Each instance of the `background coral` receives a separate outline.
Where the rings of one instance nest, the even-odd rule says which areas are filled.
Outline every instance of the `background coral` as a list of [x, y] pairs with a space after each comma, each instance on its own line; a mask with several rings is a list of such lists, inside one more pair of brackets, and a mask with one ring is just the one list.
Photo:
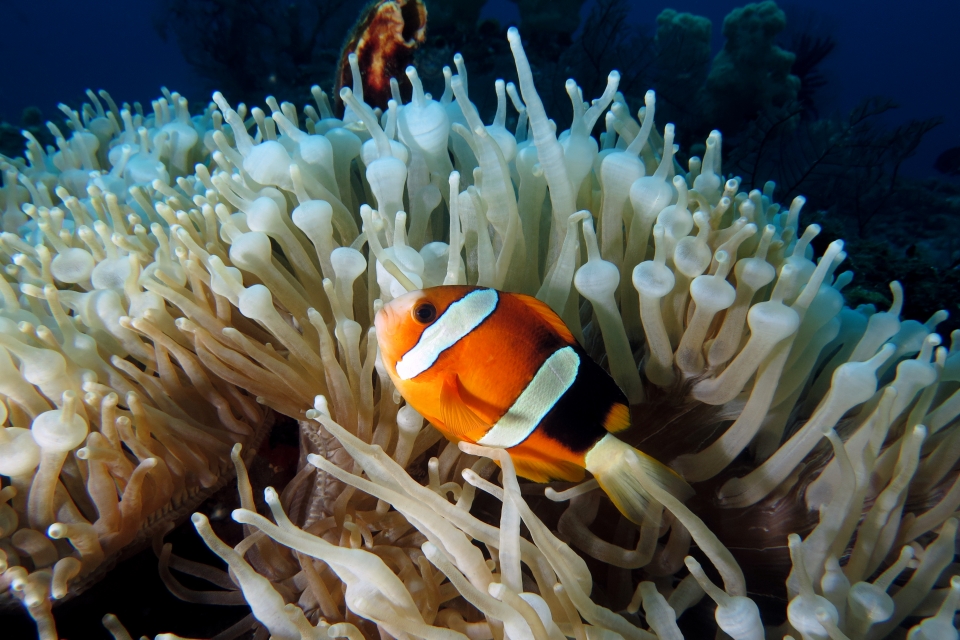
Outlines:
[[46, 127], [42, 112], [37, 107], [29, 107], [22, 112], [19, 125], [0, 121], [0, 154], [10, 157], [23, 156], [27, 146], [27, 139], [22, 135], [22, 131], [26, 130], [45, 146], [54, 144], [54, 136]]
[[762, 110], [780, 107], [796, 99], [800, 86], [800, 79], [790, 73], [796, 56], [774, 44], [776, 37], [786, 26], [786, 16], [773, 1], [769, 1], [749, 5], [733, 11], [725, 18], [722, 31], [726, 41], [713, 61], [705, 86], [705, 118], [729, 136], [735, 135]]
[[235, 99], [260, 102], [266, 95], [278, 94], [301, 102], [309, 98], [309, 87], [318, 82], [328, 86], [332, 84], [344, 38], [365, 3], [358, 0], [332, 3], [321, 0], [298, 0], [276, 4], [230, 0], [203, 0], [199, 2], [179, 0], [165, 0], [157, 9], [154, 24], [164, 38], [175, 38], [187, 62], [214, 86]]

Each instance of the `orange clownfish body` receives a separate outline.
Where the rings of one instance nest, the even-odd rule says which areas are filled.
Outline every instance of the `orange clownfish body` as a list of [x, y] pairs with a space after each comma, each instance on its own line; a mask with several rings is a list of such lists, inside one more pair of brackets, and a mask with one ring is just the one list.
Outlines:
[[624, 514], [638, 522], [648, 512], [650, 498], [641, 485], [653, 481], [676, 495], [689, 496], [689, 487], [669, 469], [610, 435], [631, 425], [626, 397], [610, 376], [584, 352], [562, 321], [547, 305], [529, 296], [473, 286], [443, 286], [404, 294], [384, 306], [375, 319], [383, 363], [397, 388], [406, 401], [451, 440], [508, 449], [519, 475], [538, 482], [556, 480], [579, 481], [589, 469]]

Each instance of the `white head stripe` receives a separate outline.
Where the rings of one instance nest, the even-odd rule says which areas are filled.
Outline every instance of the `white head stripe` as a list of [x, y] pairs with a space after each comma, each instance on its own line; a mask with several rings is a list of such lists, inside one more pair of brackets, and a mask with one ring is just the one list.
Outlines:
[[498, 294], [494, 289], [482, 289], [471, 292], [459, 300], [451, 304], [435, 322], [424, 330], [417, 344], [405, 354], [396, 365], [396, 370], [401, 379], [408, 380], [422, 373], [431, 367], [442, 352], [451, 347], [481, 324], [497, 308]]
[[507, 448], [520, 444], [535, 430], [542, 420], [574, 382], [578, 373], [580, 358], [572, 347], [564, 347], [553, 353], [541, 366], [531, 381], [509, 409], [487, 433], [477, 441], [479, 445]]

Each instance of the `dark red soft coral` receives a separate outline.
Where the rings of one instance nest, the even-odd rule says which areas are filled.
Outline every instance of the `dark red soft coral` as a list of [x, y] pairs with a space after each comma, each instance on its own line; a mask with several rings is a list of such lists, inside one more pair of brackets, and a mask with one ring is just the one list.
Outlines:
[[[395, 76], [400, 84], [404, 99], [410, 98], [410, 85], [403, 72], [406, 67], [412, 63], [415, 50], [424, 42], [426, 36], [427, 10], [422, 0], [374, 0], [362, 13], [346, 41], [341, 53], [337, 76], [337, 96], [341, 87], [353, 85], [353, 75], [349, 62], [349, 54], [357, 53], [363, 88], [363, 99], [369, 105], [385, 109], [391, 97], [390, 78]], [[342, 102], [337, 98], [337, 110], [342, 113]]]

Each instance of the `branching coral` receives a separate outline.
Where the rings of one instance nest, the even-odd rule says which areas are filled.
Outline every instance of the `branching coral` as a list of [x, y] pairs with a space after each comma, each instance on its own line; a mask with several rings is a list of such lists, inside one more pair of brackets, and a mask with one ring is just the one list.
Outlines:
[[[947, 350], [934, 330], [944, 312], [923, 323], [900, 319], [904, 292], [896, 281], [889, 311], [844, 307], [843, 242], [832, 242], [817, 262], [810, 244], [820, 227], [800, 228], [801, 196], [785, 208], [774, 202], [774, 183], [750, 192], [721, 170], [721, 132], [713, 132], [686, 172], [674, 161], [674, 126], [656, 126], [656, 95], [651, 91], [635, 121], [612, 72], [602, 96], [588, 104], [575, 80], [565, 85], [574, 113], [570, 130], [556, 134], [540, 98], [517, 30], [509, 31], [520, 84], [496, 86], [500, 107], [495, 123], [485, 126], [471, 100], [462, 58], [439, 103], [426, 96], [412, 67], [413, 102], [376, 112], [357, 89], [339, 93], [351, 117], [333, 119], [318, 89], [318, 112], [267, 98], [272, 113], [232, 106], [218, 93], [203, 115], [189, 119], [175, 93], [156, 103], [154, 116], [103, 115], [118, 126], [102, 141], [78, 114], [58, 156], [33, 145], [29, 163], [9, 164], [3, 200], [20, 233], [0, 236], [6, 259], [3, 347], [13, 354], [3, 390], [11, 414], [6, 432], [12, 505], [0, 509], [8, 565], [1, 579], [19, 594], [48, 638], [54, 636], [48, 598], [91, 564], [135, 536], [139, 515], [225, 476], [228, 454], [237, 473], [245, 538], [233, 548], [217, 538], [203, 515], [193, 515], [196, 531], [230, 567], [229, 574], [183, 560], [167, 545], [160, 549], [161, 573], [177, 596], [198, 602], [249, 603], [253, 614], [234, 629], [287, 639], [330, 637], [515, 638], [681, 638], [685, 610], [706, 607], [730, 637], [879, 638], [894, 634], [908, 617], [922, 617], [911, 637], [932, 637], [951, 624], [960, 593], [953, 563], [958, 507], [957, 340]], [[382, 303], [412, 288], [467, 282], [528, 293], [549, 304], [631, 398], [634, 429], [624, 437], [676, 468], [698, 491], [688, 505], [653, 487], [658, 504], [639, 526], [612, 515], [594, 479], [575, 486], [520, 483], [507, 451], [444, 441], [397, 393], [381, 364], [372, 319]], [[264, 406], [300, 420], [302, 466], [287, 487], [264, 493], [271, 518], [259, 513], [240, 453], [251, 449]], [[793, 571], [780, 573], [787, 622], [756, 605], [756, 575], [728, 547], [732, 525], [742, 539], [768, 522], [748, 520], [782, 508], [801, 524], [763, 538], [763, 555], [788, 547]], [[222, 591], [194, 591], [179, 583], [174, 571], [204, 578]], [[507, 96], [520, 115], [516, 133], [504, 126]], [[602, 115], [608, 128], [599, 144], [589, 134]], [[569, 502], [556, 523], [551, 504]]]
[[903, 163], [913, 154], [925, 135], [941, 123], [939, 118], [916, 120], [886, 132], [875, 125], [876, 121], [897, 106], [889, 99], [873, 98], [865, 101], [852, 111], [845, 120], [820, 120], [813, 122], [800, 122], [801, 106], [797, 103], [766, 111], [748, 127], [731, 161], [745, 179], [756, 183], [761, 176], [773, 178], [790, 195], [814, 191], [822, 199], [816, 206], [844, 209], [849, 233], [865, 235], [880, 222], [887, 224], [897, 220], [909, 206], [916, 206], [916, 198], [908, 198], [911, 191], [897, 181]]

